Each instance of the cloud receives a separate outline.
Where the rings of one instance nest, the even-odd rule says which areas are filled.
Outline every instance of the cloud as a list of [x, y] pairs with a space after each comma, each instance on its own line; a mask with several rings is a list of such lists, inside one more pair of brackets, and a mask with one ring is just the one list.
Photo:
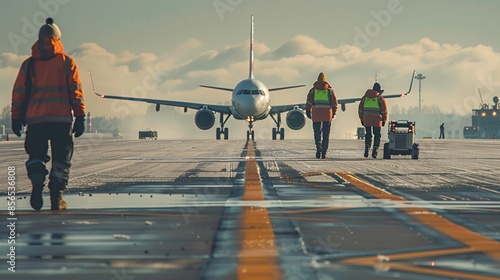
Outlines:
[[150, 63], [155, 62], [157, 59], [156, 55], [151, 53], [146, 53], [136, 54], [126, 51], [127, 52], [123, 52], [118, 55], [117, 65], [122, 65], [126, 66], [133, 72], [137, 72], [144, 68], [144, 67]]
[[84, 43], [68, 53], [69, 55], [75, 58], [87, 58], [85, 59], [93, 58], [99, 61], [102, 61], [108, 64], [112, 64], [116, 62], [117, 59], [115, 55], [109, 52], [104, 48], [95, 43]]
[[140, 53], [138, 54], [127, 51], [121, 52], [117, 54], [110, 53], [107, 50], [95, 43], [83, 43], [78, 47], [68, 53], [68, 54], [76, 59], [83, 58], [88, 59], [95, 63], [102, 64], [100, 65], [117, 66], [115, 67], [123, 66], [127, 67], [131, 72], [137, 72], [141, 70], [149, 64], [154, 62], [158, 59], [155, 54], [149, 53]]
[[332, 56], [336, 53], [336, 49], [330, 49], [326, 47], [314, 39], [305, 35], [297, 35], [289, 41], [284, 43], [274, 50], [264, 55], [265, 59], [277, 60], [288, 57], [293, 57], [299, 55], [311, 55], [317, 58]]
[[4, 54], [0, 54], [0, 68], [15, 67], [17, 67], [21, 65], [24, 60], [28, 58], [27, 56], [18, 56], [17, 54], [13, 53], [2, 53]]

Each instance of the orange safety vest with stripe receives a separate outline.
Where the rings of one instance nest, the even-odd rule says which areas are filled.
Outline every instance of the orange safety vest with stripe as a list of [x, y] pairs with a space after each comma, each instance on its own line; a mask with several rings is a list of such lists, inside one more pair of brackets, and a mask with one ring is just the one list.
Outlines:
[[25, 82], [27, 78], [32, 78], [32, 91], [29, 95], [29, 99], [26, 114], [26, 124], [33, 124], [51, 122], [60, 122], [71, 123], [74, 116], [85, 116], [85, 108], [82, 87], [77, 66], [74, 60], [63, 52], [63, 46], [59, 39], [52, 37], [47, 37], [36, 42], [32, 48], [33, 69], [28, 72], [28, 59], [24, 61], [20, 69], [13, 87], [11, 113], [12, 119], [19, 119], [22, 104], [25, 100], [26, 96]]

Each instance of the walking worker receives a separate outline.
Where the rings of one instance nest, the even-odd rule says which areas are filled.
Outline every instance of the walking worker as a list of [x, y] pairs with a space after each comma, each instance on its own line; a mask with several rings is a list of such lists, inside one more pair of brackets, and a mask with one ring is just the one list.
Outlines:
[[[32, 184], [32, 190], [30, 202], [33, 209], [40, 210], [43, 205], [42, 193], [45, 186], [46, 175], [49, 174], [49, 180], [48, 186], [50, 190], [51, 210], [59, 210], [66, 209], [67, 205], [62, 196], [68, 183], [74, 144], [72, 133], [76, 138], [84, 133], [85, 109], [81, 83], [77, 66], [74, 60], [65, 53], [61, 41], [61, 31], [51, 18], [48, 18], [45, 24], [40, 28], [39, 37], [32, 47], [32, 56], [23, 62], [13, 88], [11, 112], [13, 132], [20, 138], [23, 125], [27, 125], [25, 148], [29, 158], [26, 164], [28, 176]], [[46, 168], [46, 164], [51, 158], [48, 154], [48, 144], [50, 140], [52, 163], [50, 174]]]
[[443, 122], [440, 126], [440, 134], [439, 139], [445, 139], [445, 133], [444, 135], [445, 127], [444, 129], [444, 124]]
[[318, 76], [317, 80], [309, 91], [305, 108], [307, 117], [313, 120], [314, 139], [316, 147], [316, 158], [326, 159], [327, 152], [329, 147], [329, 139], [331, 127], [331, 122], [335, 115], [338, 107], [337, 99], [333, 90], [327, 80], [325, 75], [322, 71]]
[[386, 100], [382, 96], [383, 91], [380, 84], [376, 82], [373, 87], [373, 89], [368, 89], [362, 98], [358, 109], [358, 113], [361, 123], [365, 128], [365, 145], [364, 156], [366, 159], [369, 155], [370, 148], [372, 143], [372, 138], [374, 138], [372, 153], [372, 157], [376, 158], [378, 153], [378, 149], [380, 145], [381, 131], [381, 127], [385, 125], [388, 117]]

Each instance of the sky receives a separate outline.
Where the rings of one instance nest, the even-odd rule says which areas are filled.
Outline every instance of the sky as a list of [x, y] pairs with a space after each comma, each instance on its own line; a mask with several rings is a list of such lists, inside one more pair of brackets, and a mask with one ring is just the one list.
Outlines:
[[[272, 102], [277, 105], [302, 102], [319, 72], [324, 72], [339, 98], [359, 97], [372, 86], [376, 76], [387, 94], [406, 92], [413, 70], [424, 75], [421, 87], [423, 105], [436, 105], [450, 113], [467, 114], [482, 103], [477, 93], [480, 87], [484, 103], [492, 103], [493, 96], [500, 95], [500, 38], [498, 34], [500, 1], [494, 0], [314, 0], [310, 1], [290, 0], [180, 0], [176, 1], [88, 0], [0, 0], [0, 39], [0, 104], [2, 108], [9, 105], [12, 87], [20, 65], [30, 54], [31, 47], [37, 38], [38, 30], [47, 16], [53, 17], [62, 32], [62, 40], [66, 52], [75, 59], [79, 68], [84, 90], [87, 109], [95, 116], [115, 117], [124, 115], [145, 114], [148, 105], [114, 100], [102, 100], [93, 95], [89, 75], [91, 69], [98, 89], [101, 93], [211, 103], [227, 103], [230, 99], [229, 93], [199, 88], [200, 84], [228, 87], [233, 87], [248, 76], [248, 46], [251, 14], [255, 19], [255, 76], [269, 87], [304, 84], [308, 87], [272, 93]], [[353, 126], [349, 122], [356, 121], [357, 105], [350, 104], [345, 112], [339, 112], [333, 129]], [[410, 95], [402, 99], [389, 101], [389, 108], [418, 106], [419, 90], [417, 82]], [[191, 119], [192, 129], [196, 129], [191, 113], [185, 117]], [[230, 125], [245, 127], [243, 123], [234, 122]], [[273, 124], [265, 122], [265, 129]]]

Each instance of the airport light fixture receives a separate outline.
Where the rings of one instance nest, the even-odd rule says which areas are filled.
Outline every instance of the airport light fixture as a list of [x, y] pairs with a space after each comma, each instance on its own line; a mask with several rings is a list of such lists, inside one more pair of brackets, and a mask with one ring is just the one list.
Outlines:
[[415, 79], [419, 80], [419, 115], [421, 112], [421, 106], [422, 102], [421, 93], [421, 81], [426, 78], [424, 75], [419, 73], [415, 78]]

